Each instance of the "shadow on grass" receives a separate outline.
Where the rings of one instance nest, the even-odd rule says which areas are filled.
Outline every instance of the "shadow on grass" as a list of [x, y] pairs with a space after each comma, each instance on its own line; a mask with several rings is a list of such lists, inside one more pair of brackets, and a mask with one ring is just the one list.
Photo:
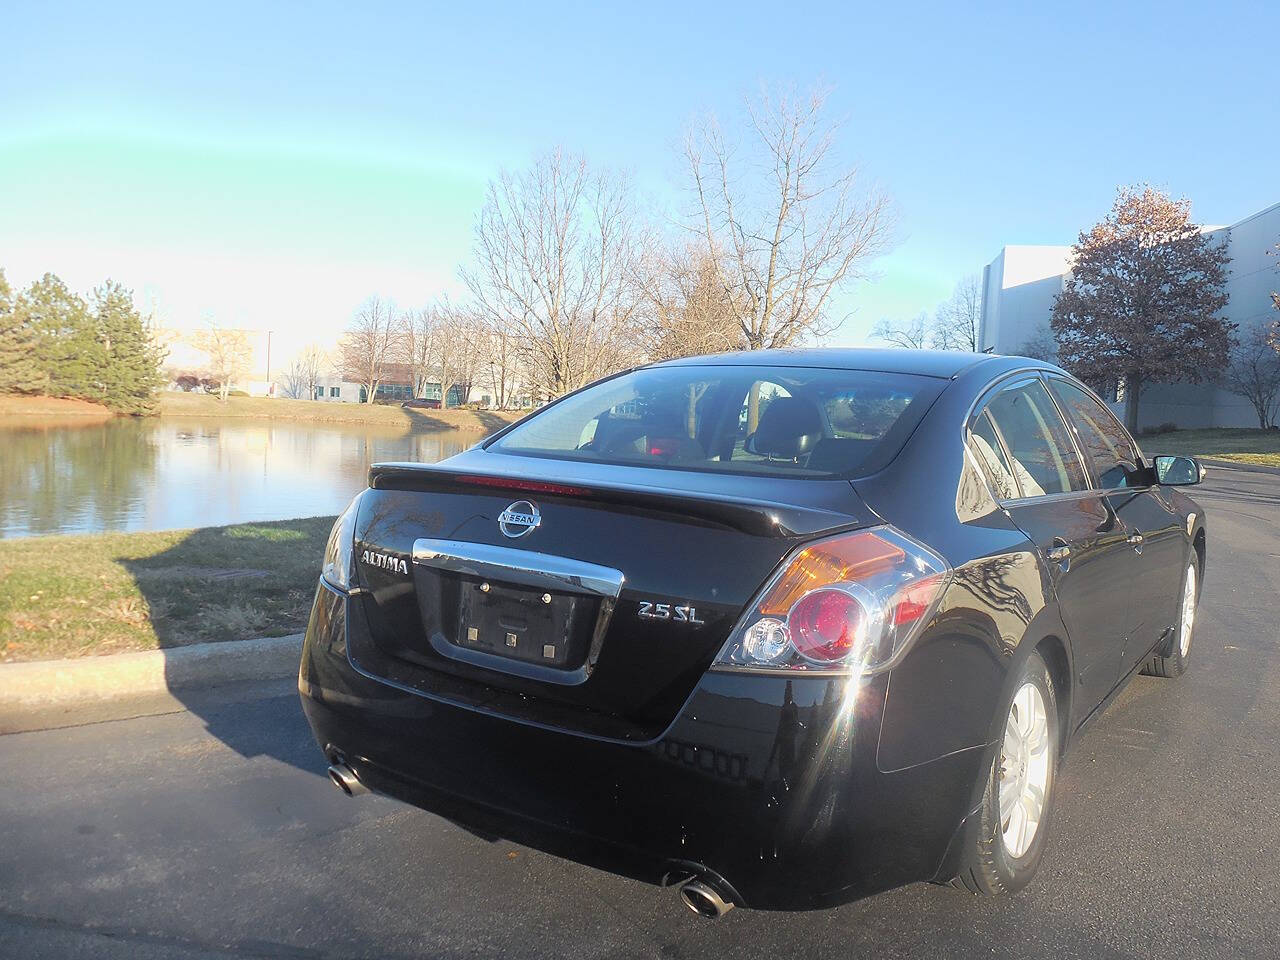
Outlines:
[[324, 545], [334, 518], [321, 517], [197, 529], [163, 551], [145, 556], [116, 558], [133, 578], [151, 613], [151, 624], [161, 649], [198, 643], [285, 635], [303, 630], [322, 561]]
[[179, 650], [193, 644], [295, 634], [304, 631], [319, 576], [324, 547], [333, 517], [232, 525], [196, 530], [163, 551], [148, 556], [116, 559], [130, 573], [151, 611], [153, 630], [166, 658], [165, 674], [170, 694], [190, 712], [201, 718], [210, 734], [244, 757], [268, 756], [310, 772], [323, 771], [323, 756], [310, 740], [306, 722], [283, 725], [264, 720], [283, 711], [302, 717], [293, 680], [279, 680], [279, 659], [275, 657], [276, 677], [232, 682], [213, 689], [182, 686]]
[[402, 408], [407, 417], [412, 430], [421, 431], [454, 430], [458, 425], [434, 416], [424, 408]]
[[456, 411], [460, 413], [469, 412], [480, 427], [480, 431], [465, 430], [465, 425], [433, 415], [430, 411], [423, 408], [402, 408], [409, 418], [411, 429], [418, 431], [456, 430], [463, 434], [475, 434], [477, 441], [507, 426], [513, 421], [511, 415], [503, 416], [493, 411], [487, 410]]
[[484, 429], [484, 435], [488, 436], [506, 427], [513, 421], [486, 410], [478, 410], [475, 415], [480, 422]]

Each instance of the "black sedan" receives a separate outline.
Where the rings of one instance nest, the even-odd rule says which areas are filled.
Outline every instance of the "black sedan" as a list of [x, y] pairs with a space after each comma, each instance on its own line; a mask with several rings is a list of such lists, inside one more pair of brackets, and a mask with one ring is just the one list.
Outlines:
[[1206, 552], [1203, 510], [1175, 487], [1200, 482], [1200, 465], [1184, 457], [1147, 457], [1094, 393], [1056, 367], [1019, 358], [918, 351], [820, 350], [721, 355], [651, 365], [603, 380], [547, 406], [467, 452], [436, 465], [382, 464], [332, 529], [299, 673], [303, 705], [336, 784], [349, 794], [371, 789], [431, 810], [466, 828], [663, 885], [675, 885], [695, 912], [718, 917], [733, 906], [795, 910], [837, 904], [914, 881], [950, 882], [979, 894], [1013, 893], [1034, 875], [1046, 844], [1059, 761], [1072, 739], [1138, 671], [1169, 677], [1186, 670]]

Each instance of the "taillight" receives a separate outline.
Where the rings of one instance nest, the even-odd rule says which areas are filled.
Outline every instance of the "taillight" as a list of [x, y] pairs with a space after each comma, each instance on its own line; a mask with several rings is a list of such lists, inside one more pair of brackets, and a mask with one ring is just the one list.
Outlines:
[[796, 670], [832, 669], [871, 672], [885, 669], [897, 662], [932, 613], [950, 577], [950, 568], [940, 556], [891, 528], [881, 527], [847, 534], [811, 544], [794, 553], [768, 583], [735, 628], [716, 662], [718, 666]]

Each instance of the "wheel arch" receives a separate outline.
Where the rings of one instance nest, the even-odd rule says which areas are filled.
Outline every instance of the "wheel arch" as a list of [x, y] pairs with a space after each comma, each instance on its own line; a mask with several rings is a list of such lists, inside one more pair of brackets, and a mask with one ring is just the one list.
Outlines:
[[1036, 643], [1034, 650], [1039, 653], [1047, 668], [1054, 687], [1060, 735], [1059, 757], [1064, 756], [1073, 731], [1073, 726], [1071, 722], [1074, 687], [1072, 683], [1072, 670], [1068, 644], [1060, 637], [1055, 634], [1049, 634]]

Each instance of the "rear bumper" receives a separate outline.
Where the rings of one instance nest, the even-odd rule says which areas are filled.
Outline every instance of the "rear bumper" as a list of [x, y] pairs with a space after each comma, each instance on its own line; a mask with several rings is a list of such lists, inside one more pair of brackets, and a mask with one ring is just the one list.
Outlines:
[[739, 905], [768, 909], [802, 909], [836, 904], [937, 875], [969, 807], [983, 751], [967, 751], [893, 773], [880, 772], [876, 760], [887, 680], [865, 682], [707, 673], [671, 727], [645, 745], [620, 743], [531, 726], [391, 686], [356, 670], [346, 655], [346, 630], [365, 630], [358, 607], [321, 585], [308, 629], [300, 673], [301, 702], [318, 742], [330, 755], [343, 757], [366, 785], [473, 829], [651, 883], [699, 873]]

